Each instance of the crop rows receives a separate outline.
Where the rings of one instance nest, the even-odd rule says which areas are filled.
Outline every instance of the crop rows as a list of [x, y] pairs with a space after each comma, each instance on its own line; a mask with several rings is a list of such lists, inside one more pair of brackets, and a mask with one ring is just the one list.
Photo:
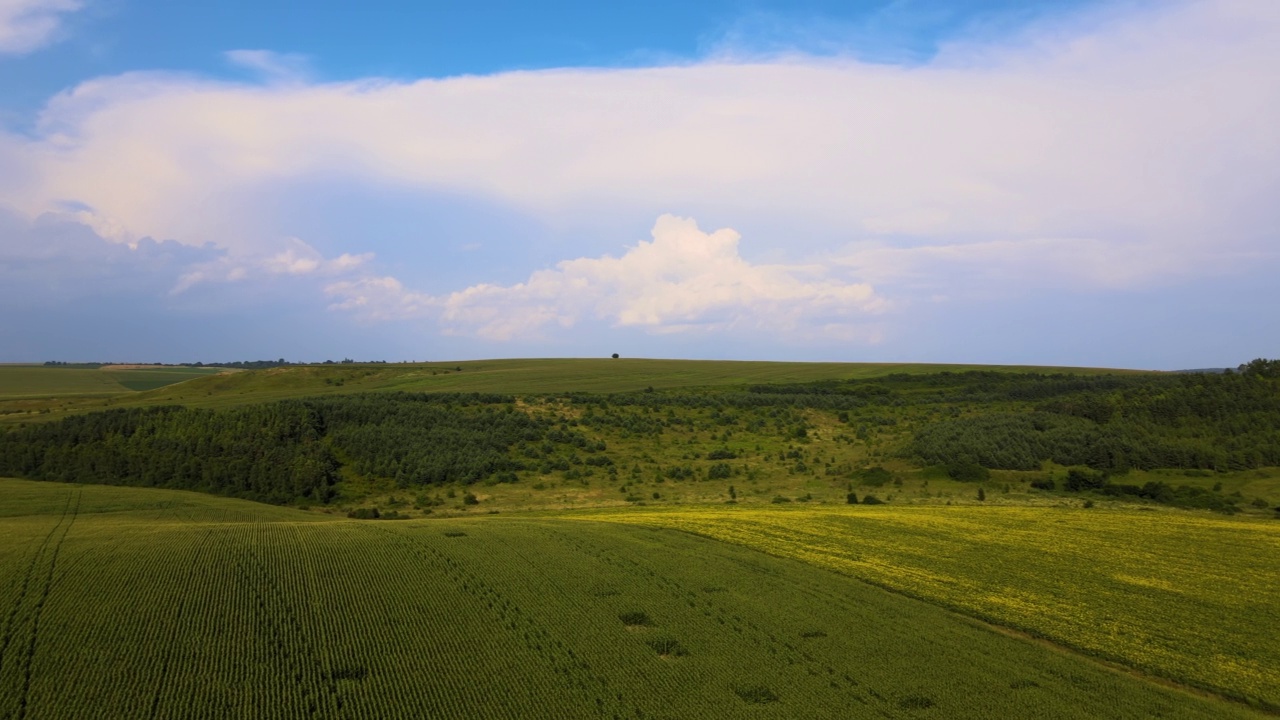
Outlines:
[[61, 504], [32, 496], [29, 514], [0, 518], [0, 619], [7, 638], [0, 662], [0, 718], [430, 718], [434, 717], [655, 719], [659, 718], [1060, 717], [1246, 717], [1239, 707], [1184, 696], [960, 622], [946, 612], [802, 563], [682, 533], [625, 525], [554, 519], [482, 518], [391, 523], [331, 520], [228, 500], [188, 502], [185, 495], [149, 490], [44, 485]]
[[1080, 511], [1025, 508], [918, 507], [853, 510], [838, 509], [774, 511], [704, 509], [607, 515], [610, 521], [671, 527], [825, 567], [994, 622], [1017, 628], [1139, 669], [1271, 707], [1280, 707], [1280, 595], [1271, 579], [1280, 576], [1280, 527], [1266, 523], [1181, 514], [1128, 511]]

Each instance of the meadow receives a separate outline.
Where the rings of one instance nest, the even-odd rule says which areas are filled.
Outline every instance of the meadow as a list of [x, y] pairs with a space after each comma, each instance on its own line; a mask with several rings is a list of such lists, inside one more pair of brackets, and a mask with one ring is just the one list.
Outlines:
[[544, 516], [359, 521], [180, 491], [0, 480], [0, 608], [0, 718], [227, 717], [726, 718], [993, 717], [1084, 718], [1257, 718], [1249, 707], [1168, 687], [998, 631], [930, 603], [891, 593], [806, 560], [776, 556], [740, 544], [643, 524]]

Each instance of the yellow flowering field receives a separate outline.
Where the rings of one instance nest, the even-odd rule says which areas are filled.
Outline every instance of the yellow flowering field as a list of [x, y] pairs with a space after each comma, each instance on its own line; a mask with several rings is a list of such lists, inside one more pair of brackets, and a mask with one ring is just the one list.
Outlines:
[[852, 506], [760, 509], [729, 507], [656, 509], [584, 514], [581, 518], [673, 528], [805, 561], [1007, 627], [1019, 629], [1112, 661], [1274, 709], [1280, 708], [1280, 522], [1161, 510], [996, 506]]

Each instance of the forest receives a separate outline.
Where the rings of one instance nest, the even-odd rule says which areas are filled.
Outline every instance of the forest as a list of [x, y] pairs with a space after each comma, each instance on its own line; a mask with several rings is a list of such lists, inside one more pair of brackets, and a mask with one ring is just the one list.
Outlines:
[[[509, 482], [552, 474], [570, 480], [600, 472], [622, 482], [640, 475], [642, 461], [654, 465], [653, 475], [674, 479], [730, 479], [772, 460], [786, 473], [814, 473], [820, 460], [826, 473], [860, 478], [868, 469], [803, 450], [811, 431], [826, 422], [838, 444], [875, 446], [877, 455], [920, 467], [944, 467], [957, 480], [984, 480], [991, 470], [1038, 471], [1047, 463], [1076, 468], [1066, 482], [1039, 481], [1038, 489], [1138, 498], [1155, 502], [1222, 509], [1219, 500], [1195, 490], [1160, 483], [1126, 484], [1123, 476], [1131, 470], [1233, 471], [1280, 465], [1280, 361], [1257, 360], [1225, 373], [1052, 374], [982, 370], [888, 375], [880, 378], [603, 393], [565, 393], [521, 396], [487, 393], [371, 392], [260, 402], [217, 410], [178, 406], [119, 408], [18, 425], [0, 435], [0, 474], [41, 480], [188, 489], [272, 503], [326, 504], [334, 500], [345, 475], [380, 479], [406, 489]], [[650, 457], [647, 443], [678, 442], [701, 434], [713, 447], [689, 450], [661, 462]]]

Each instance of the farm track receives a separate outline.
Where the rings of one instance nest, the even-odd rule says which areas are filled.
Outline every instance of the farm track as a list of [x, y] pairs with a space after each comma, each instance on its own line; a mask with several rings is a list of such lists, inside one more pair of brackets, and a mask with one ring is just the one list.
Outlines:
[[[11, 695], [7, 690], [0, 698], [7, 696], [15, 698], [16, 708], [7, 705], [1, 709], [4, 718], [26, 718], [32, 672], [32, 661], [36, 651], [41, 617], [52, 587], [59, 553], [78, 512], [82, 491], [69, 490], [62, 512], [51, 530], [47, 533], [34, 553], [21, 582], [21, 587], [7, 618], [4, 635], [0, 642], [0, 688], [8, 687], [14, 690]], [[20, 615], [32, 590], [32, 581], [37, 577], [37, 570], [46, 556], [48, 564], [43, 580], [39, 582], [38, 595], [26, 616], [26, 642], [15, 647], [13, 641], [20, 632]], [[13, 667], [14, 659], [20, 664], [20, 670], [8, 674], [15, 677], [11, 680], [3, 673], [6, 667]], [[17, 657], [10, 659], [10, 650], [15, 650]]]

